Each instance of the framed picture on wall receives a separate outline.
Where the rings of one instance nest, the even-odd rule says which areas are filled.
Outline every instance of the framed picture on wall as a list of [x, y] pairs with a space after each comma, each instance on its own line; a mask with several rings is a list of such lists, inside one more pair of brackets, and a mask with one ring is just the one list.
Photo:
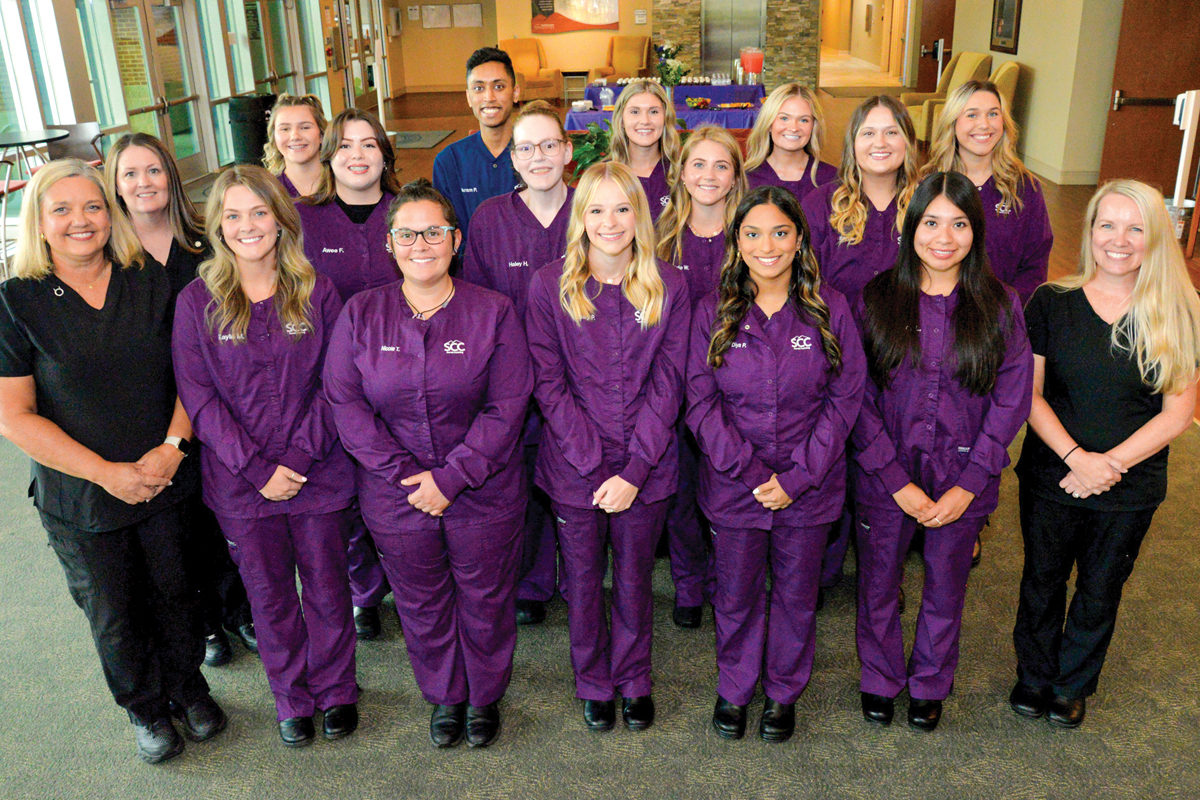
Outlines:
[[1016, 55], [1017, 52], [1022, 0], [994, 0], [993, 20], [992, 21], [990, 50]]

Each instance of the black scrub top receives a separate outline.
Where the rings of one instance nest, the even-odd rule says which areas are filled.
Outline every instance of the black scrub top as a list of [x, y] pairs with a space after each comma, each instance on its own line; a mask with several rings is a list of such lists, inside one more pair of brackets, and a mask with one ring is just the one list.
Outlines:
[[[177, 399], [170, 342], [176, 292], [166, 270], [150, 260], [144, 268], [113, 268], [103, 308], [97, 310], [53, 274], [43, 279], [12, 278], [0, 285], [0, 377], [34, 377], [38, 414], [60, 426], [67, 435], [111, 462], [135, 462], [165, 439]], [[40, 512], [76, 529], [91, 532], [114, 530], [138, 522], [185, 498], [195, 489], [197, 476], [194, 458], [185, 458], [170, 485], [149, 503], [127, 504], [95, 484], [34, 463], [30, 494]]]

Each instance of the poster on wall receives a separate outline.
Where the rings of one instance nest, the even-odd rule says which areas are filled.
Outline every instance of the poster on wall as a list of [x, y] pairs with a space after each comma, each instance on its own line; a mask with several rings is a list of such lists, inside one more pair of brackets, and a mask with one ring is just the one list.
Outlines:
[[593, 30], [604, 29], [617, 30], [619, 26], [618, 0], [532, 0], [532, 33], [537, 34], [561, 33], [582, 30]]

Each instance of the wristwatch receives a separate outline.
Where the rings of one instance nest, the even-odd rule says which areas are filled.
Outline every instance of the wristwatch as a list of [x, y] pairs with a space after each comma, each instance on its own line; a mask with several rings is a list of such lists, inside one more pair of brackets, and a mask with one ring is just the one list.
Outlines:
[[164, 441], [165, 444], [169, 444], [177, 448], [185, 457], [191, 452], [192, 446], [190, 441], [181, 437], [173, 436], [167, 436]]

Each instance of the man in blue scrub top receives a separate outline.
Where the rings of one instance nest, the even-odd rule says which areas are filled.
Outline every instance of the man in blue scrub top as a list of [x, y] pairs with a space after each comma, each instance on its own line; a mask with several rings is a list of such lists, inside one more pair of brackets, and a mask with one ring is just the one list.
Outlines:
[[449, 199], [455, 210], [464, 239], [468, 232], [469, 221], [475, 210], [484, 200], [511, 192], [519, 182], [511, 163], [509, 151], [513, 125], [511, 117], [515, 102], [519, 100], [519, 91], [510, 57], [498, 48], [484, 47], [474, 52], [467, 61], [467, 98], [472, 111], [481, 126], [479, 131], [444, 148], [436, 157], [433, 169], [433, 182], [436, 189]]

